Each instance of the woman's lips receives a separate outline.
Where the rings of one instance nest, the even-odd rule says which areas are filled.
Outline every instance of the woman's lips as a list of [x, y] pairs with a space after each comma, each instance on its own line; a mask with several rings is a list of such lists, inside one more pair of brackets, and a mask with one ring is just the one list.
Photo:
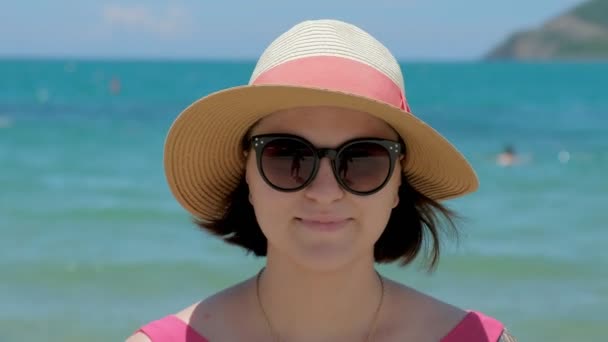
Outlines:
[[316, 231], [325, 232], [330, 232], [337, 231], [345, 227], [350, 221], [350, 219], [321, 219], [323, 220], [314, 219], [296, 218], [296, 220], [302, 227]]

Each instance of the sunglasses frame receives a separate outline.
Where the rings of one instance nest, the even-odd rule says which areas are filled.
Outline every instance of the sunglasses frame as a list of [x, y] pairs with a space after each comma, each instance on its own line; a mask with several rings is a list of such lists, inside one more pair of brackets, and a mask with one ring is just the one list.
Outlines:
[[[362, 196], [366, 195], [370, 195], [381, 190], [391, 178], [397, 161], [401, 159], [404, 154], [405, 148], [404, 142], [378, 138], [356, 138], [345, 142], [336, 148], [318, 148], [306, 139], [292, 134], [272, 133], [252, 136], [249, 141], [250, 147], [254, 149], [256, 153], [256, 160], [259, 173], [267, 184], [274, 189], [283, 192], [295, 192], [303, 189], [309, 185], [316, 177], [320, 166], [320, 162], [323, 157], [328, 157], [331, 163], [332, 171], [337, 182], [343, 189], [353, 194]], [[281, 139], [294, 140], [305, 145], [313, 151], [314, 159], [313, 169], [305, 182], [295, 188], [282, 188], [272, 183], [267, 177], [262, 166], [262, 158], [264, 149], [269, 143]], [[359, 191], [352, 189], [341, 179], [336, 161], [340, 153], [349, 147], [359, 143], [370, 143], [382, 146], [388, 152], [389, 160], [389, 169], [384, 180], [380, 185], [373, 189], [368, 191]]]

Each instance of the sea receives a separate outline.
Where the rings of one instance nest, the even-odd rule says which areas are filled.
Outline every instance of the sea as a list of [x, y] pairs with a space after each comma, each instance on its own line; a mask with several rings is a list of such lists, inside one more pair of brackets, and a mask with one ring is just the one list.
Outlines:
[[[223, 288], [255, 274], [264, 261], [198, 230], [172, 196], [165, 181], [162, 159], [164, 138], [173, 120], [190, 103], [214, 91], [247, 83], [256, 61], [209, 60], [204, 61], [158, 60], [0, 59], [0, 341], [122, 341], [143, 324], [179, 310]], [[459, 213], [460, 239], [445, 241], [439, 267], [430, 274], [419, 263], [405, 267], [379, 264], [378, 269], [386, 276], [465, 309], [477, 310], [500, 319], [520, 341], [608, 341], [608, 62], [490, 62], [482, 61], [436, 62], [402, 61], [407, 97], [414, 113], [439, 131], [461, 151], [475, 168], [481, 183], [478, 192], [443, 203]], [[507, 166], [497, 163], [497, 155], [510, 145], [520, 162]]]

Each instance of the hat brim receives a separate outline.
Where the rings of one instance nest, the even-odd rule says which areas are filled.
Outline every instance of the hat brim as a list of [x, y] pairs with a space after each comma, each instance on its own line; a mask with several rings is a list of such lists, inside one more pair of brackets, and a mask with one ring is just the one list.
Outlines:
[[227, 197], [236, 187], [244, 173], [245, 159], [242, 149], [243, 137], [254, 123], [269, 114], [284, 109], [305, 106], [334, 106], [366, 112], [385, 121], [397, 131], [406, 143], [406, 156], [402, 162], [402, 168], [410, 183], [415, 189], [431, 199], [438, 201], [458, 197], [478, 189], [478, 179], [472, 167], [457, 149], [436, 131], [414, 115], [394, 106], [368, 98], [331, 90], [304, 87], [275, 85], [249, 85], [231, 88], [208, 95], [193, 103], [178, 116], [170, 128], [165, 142], [164, 159], [165, 174], [171, 191], [181, 205], [196, 218], [202, 221], [216, 220], [223, 216]]

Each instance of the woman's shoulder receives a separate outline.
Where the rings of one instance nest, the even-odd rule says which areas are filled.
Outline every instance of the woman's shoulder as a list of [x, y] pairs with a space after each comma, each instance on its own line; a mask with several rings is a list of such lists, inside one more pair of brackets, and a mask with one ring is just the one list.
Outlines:
[[176, 313], [177, 317], [190, 324], [195, 330], [205, 334], [209, 340], [216, 340], [221, 335], [223, 338], [226, 331], [234, 331], [233, 327], [229, 325], [232, 322], [242, 322], [247, 320], [246, 304], [251, 300], [248, 289], [252, 285], [247, 280], [222, 290]]
[[179, 341], [202, 342], [208, 342], [208, 340], [197, 332], [186, 322], [172, 314], [150, 322], [141, 327], [131, 336], [125, 341], [130, 342], [162, 342]]
[[151, 338], [150, 335], [161, 336], [185, 336], [166, 339], [173, 341], [198, 341], [205, 342], [209, 340], [224, 340], [226, 332], [232, 331], [228, 325], [232, 321], [243, 315], [242, 304], [246, 298], [244, 288], [247, 284], [243, 282], [218, 292], [183, 309], [159, 319], [148, 323], [143, 326], [133, 335], [126, 342], [151, 342], [164, 341], [164, 338]]
[[[389, 280], [389, 285], [393, 294], [392, 303], [389, 309], [389, 317], [396, 317], [390, 320], [389, 328], [392, 324], [393, 329], [402, 329], [399, 334], [403, 336], [403, 340], [427, 340], [430, 336], [432, 340], [445, 342], [456, 341], [477, 341], [476, 336], [491, 338], [482, 341], [498, 341], [504, 329], [502, 322], [479, 311], [463, 309], [399, 283]], [[514, 340], [499, 340], [507, 342]]]
[[388, 336], [398, 336], [400, 340], [412, 341], [417, 340], [433, 340], [438, 341], [462, 321], [468, 315], [466, 311], [421, 292], [398, 282], [387, 279], [386, 284], [386, 288], [388, 296], [387, 307], [383, 316], [387, 318], [385, 329]]

